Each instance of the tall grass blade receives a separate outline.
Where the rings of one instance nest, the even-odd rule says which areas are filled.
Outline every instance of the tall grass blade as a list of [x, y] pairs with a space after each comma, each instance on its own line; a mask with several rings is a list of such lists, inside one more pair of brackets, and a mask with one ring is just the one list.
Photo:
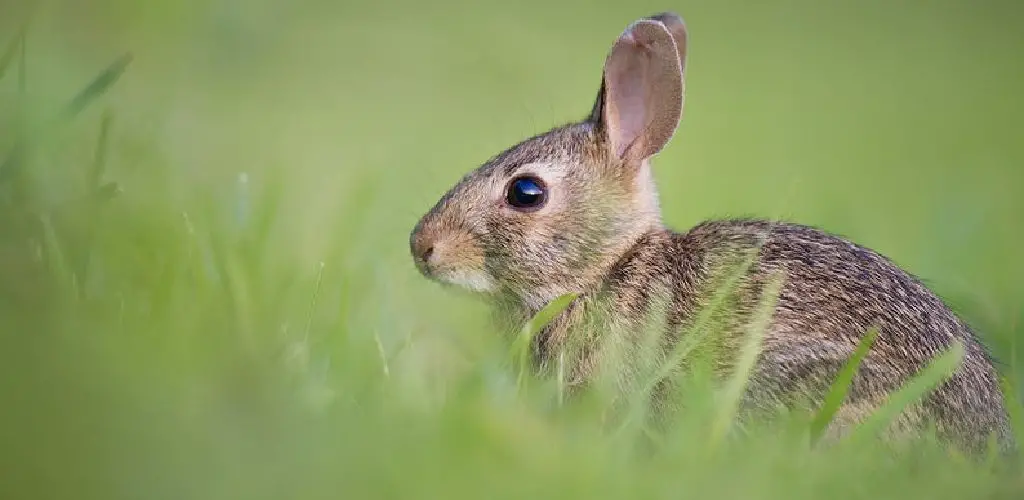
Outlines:
[[879, 330], [872, 328], [861, 339], [851, 357], [843, 367], [830, 388], [821, 407], [810, 425], [810, 441], [812, 445], [818, 441], [832, 420], [845, 399], [854, 377], [862, 362], [877, 338]]
[[304, 326], [303, 337], [304, 342], [308, 342], [310, 337], [314, 316], [321, 291], [325, 266], [325, 262], [320, 262], [318, 266], [317, 276], [308, 307], [306, 321]]
[[[18, 166], [22, 164], [26, 155], [26, 149], [23, 143], [18, 143], [13, 146], [11, 150], [4, 159], [3, 163], [0, 163], [0, 185], [8, 181], [16, 182], [17, 176], [15, 175], [19, 172]], [[13, 195], [15, 199], [22, 199], [26, 194], [15, 188]]]
[[526, 375], [529, 369], [533, 340], [536, 335], [560, 314], [566, 310], [579, 294], [575, 293], [567, 293], [556, 298], [547, 304], [524, 324], [513, 346], [512, 353], [516, 358], [518, 367], [517, 387], [521, 388]]
[[276, 169], [268, 173], [266, 172], [260, 177], [264, 179], [263, 189], [253, 198], [252, 203], [248, 208], [249, 212], [246, 228], [246, 241], [252, 259], [257, 260], [261, 258], [268, 247], [273, 224], [279, 211], [283, 194], [281, 187], [286, 185], [287, 181], [278, 177]]
[[[26, 22], [12, 39], [0, 57], [0, 81], [4, 77], [14, 61], [16, 56], [19, 56], [19, 76], [18, 87], [19, 93], [24, 94], [25, 78], [25, 42], [27, 35], [28, 22]], [[24, 155], [24, 147], [22, 143], [22, 138], [19, 138], [0, 165], [0, 184], [15, 175], [16, 166], [20, 164]], [[25, 132], [19, 129], [20, 134]], [[20, 195], [24, 193], [16, 193]]]
[[[53, 120], [57, 122], [74, 118], [93, 101], [111, 88], [125, 71], [132, 59], [131, 54], [125, 54], [114, 62], [73, 98]], [[24, 137], [15, 144], [0, 166], [0, 183], [8, 180], [17, 175], [31, 144], [39, 139], [47, 128], [27, 132]]]
[[62, 289], [69, 288], [71, 293], [67, 296], [77, 297], [78, 293], [76, 279], [73, 272], [68, 264], [66, 256], [49, 216], [43, 214], [39, 216], [39, 222], [41, 226], [43, 243], [46, 257], [52, 273], [56, 276]]
[[643, 393], [651, 394], [659, 383], [670, 377], [690, 354], [697, 347], [711, 334], [713, 329], [711, 323], [713, 318], [724, 309], [727, 300], [738, 287], [742, 279], [747, 273], [755, 262], [757, 257], [757, 250], [750, 252], [749, 256], [729, 274], [723, 285], [716, 290], [708, 305], [703, 308], [691, 327], [685, 331], [655, 376], [651, 378], [643, 388]]
[[[89, 264], [95, 242], [97, 228], [99, 224], [99, 205], [111, 199], [119, 193], [120, 187], [114, 181], [101, 186], [102, 179], [106, 166], [109, 143], [109, 134], [113, 118], [112, 112], [106, 111], [102, 117], [93, 158], [88, 174], [86, 187], [88, 194], [85, 199], [86, 225], [84, 239], [80, 256], [76, 265], [76, 273], [82, 277], [83, 284], [87, 284], [89, 279]], [[82, 286], [83, 293], [87, 287]]]
[[[667, 324], [671, 299], [668, 290], [662, 290], [661, 293], [652, 293], [643, 335], [627, 349], [629, 356], [625, 361], [629, 365], [622, 367], [631, 378], [636, 377], [636, 389], [629, 392], [626, 414], [615, 432], [616, 436], [622, 438], [637, 431], [644, 433], [656, 388], [660, 379], [659, 374], [665, 372], [671, 373], [671, 366], [667, 371], [663, 354], [664, 336], [668, 330]], [[634, 386], [634, 380], [629, 380], [629, 386]]]
[[932, 360], [929, 364], [897, 391], [890, 395], [886, 403], [876, 411], [854, 430], [851, 436], [851, 440], [862, 440], [879, 435], [900, 413], [910, 405], [919, 400], [949, 377], [958, 369], [964, 358], [964, 346], [959, 340], [955, 340], [952, 346]]
[[0, 54], [0, 81], [4, 77], [14, 61], [16, 56], [23, 53], [21, 49], [24, 46], [27, 32], [27, 22], [19, 30]]
[[632, 399], [631, 407], [628, 414], [616, 431], [616, 435], [623, 434], [639, 419], [647, 414], [646, 404], [660, 383], [672, 377], [683, 364], [685, 359], [713, 333], [712, 319], [724, 309], [728, 300], [739, 286], [741, 281], [756, 261], [759, 249], [753, 249], [725, 278], [722, 285], [717, 288], [706, 306], [703, 307], [692, 325], [681, 333], [678, 340], [667, 357], [654, 373], [639, 389]]
[[111, 128], [113, 121], [113, 113], [108, 110], [102, 116], [93, 159], [88, 178], [88, 188], [92, 190], [98, 189], [102, 180], [106, 168], [109, 145], [109, 137]]
[[732, 426], [740, 406], [749, 379], [761, 350], [762, 341], [771, 321], [784, 281], [784, 275], [776, 272], [766, 284], [757, 308], [752, 315], [747, 330], [747, 336], [743, 344], [733, 373], [730, 377], [723, 391], [723, 397], [719, 404], [718, 412], [713, 421], [709, 437], [709, 443], [712, 450], [718, 446]]
[[92, 102], [105, 93], [117, 82], [127, 68], [134, 57], [129, 53], [126, 53], [117, 59], [102, 72], [88, 85], [75, 96], [63, 109], [58, 118], [65, 120], [70, 119], [76, 116]]

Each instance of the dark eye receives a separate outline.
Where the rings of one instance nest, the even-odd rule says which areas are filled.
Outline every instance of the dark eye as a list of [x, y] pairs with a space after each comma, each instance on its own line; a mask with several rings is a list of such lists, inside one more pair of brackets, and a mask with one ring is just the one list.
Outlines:
[[533, 177], [524, 177], [513, 180], [509, 187], [506, 199], [510, 206], [519, 209], [535, 209], [540, 207], [546, 202], [546, 192], [544, 184], [540, 179]]

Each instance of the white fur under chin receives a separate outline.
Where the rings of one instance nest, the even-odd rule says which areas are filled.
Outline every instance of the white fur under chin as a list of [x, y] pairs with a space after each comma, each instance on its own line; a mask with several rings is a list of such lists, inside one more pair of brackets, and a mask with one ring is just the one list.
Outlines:
[[496, 287], [494, 280], [484, 271], [470, 270], [460, 270], [448, 272], [439, 277], [441, 281], [475, 292], [485, 293], [494, 291]]

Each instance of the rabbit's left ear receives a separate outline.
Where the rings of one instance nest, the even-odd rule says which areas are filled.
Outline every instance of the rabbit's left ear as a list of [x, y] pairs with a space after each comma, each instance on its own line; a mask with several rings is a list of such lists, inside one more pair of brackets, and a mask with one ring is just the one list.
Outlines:
[[613, 154], [624, 161], [642, 161], [659, 152], [673, 136], [682, 114], [684, 93], [684, 73], [686, 53], [686, 29], [681, 17], [671, 13], [662, 13], [636, 21], [623, 32], [613, 46], [606, 61], [601, 88], [590, 117], [609, 144]]

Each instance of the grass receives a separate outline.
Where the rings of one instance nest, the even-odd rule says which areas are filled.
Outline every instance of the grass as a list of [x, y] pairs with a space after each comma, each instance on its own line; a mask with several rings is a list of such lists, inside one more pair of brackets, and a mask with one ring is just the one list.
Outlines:
[[813, 420], [808, 431], [811, 443], [817, 442], [826, 430], [845, 398], [854, 377], [861, 363], [866, 356], [877, 337], [878, 333], [877, 329], [871, 329], [863, 336], [856, 349], [847, 362], [840, 371], [826, 395], [820, 408]]
[[[419, 216], [463, 173], [511, 142], [588, 111], [605, 52], [616, 33], [637, 16], [671, 8], [685, 15], [693, 36], [686, 116], [676, 138], [655, 163], [666, 221], [680, 229], [708, 217], [749, 213], [816, 224], [878, 249], [923, 278], [979, 330], [1001, 362], [1008, 394], [1019, 391], [1024, 289], [1019, 220], [1024, 211], [1024, 149], [1019, 140], [1022, 9], [1015, 3], [942, 1], [916, 6], [869, 0], [854, 7], [816, 2], [639, 4], [525, 3], [478, 5], [245, 2], [132, 2], [97, 0], [86, 17], [74, 1], [5, 6], [0, 23], [0, 416], [0, 498], [656, 498], [1016, 498], [1024, 486], [1014, 465], [975, 464], [928, 445], [896, 459], [876, 440], [856, 438], [835, 447], [809, 447], [834, 410], [735, 429], [727, 426], [734, 402], [696, 378], [683, 384], [689, 412], [662, 434], [633, 425], [610, 437], [599, 400], [559, 406], [557, 391], [535, 390], [475, 299], [442, 291], [418, 276], [408, 255], [408, 233]], [[933, 364], [891, 402], [903, 406], [927, 390], [957, 362], [955, 349]], [[862, 431], [871, 435], [896, 408], [887, 408]], [[831, 402], [839, 399], [855, 358], [837, 383]], [[672, 373], [652, 369], [651, 385]], [[675, 356], [686, 357], [694, 346], [684, 342]]]

